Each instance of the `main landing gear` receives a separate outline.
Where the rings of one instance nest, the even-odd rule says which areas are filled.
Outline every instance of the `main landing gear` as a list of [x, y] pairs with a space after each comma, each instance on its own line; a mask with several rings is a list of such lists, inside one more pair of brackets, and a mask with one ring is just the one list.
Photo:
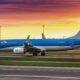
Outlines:
[[38, 55], [37, 51], [34, 51], [33, 54], [33, 56], [37, 56]]
[[[33, 52], [33, 56], [38, 56], [39, 52], [35, 51]], [[41, 56], [45, 56], [45, 51], [42, 51], [41, 54]]]
[[41, 56], [45, 56], [45, 51], [42, 51], [41, 54]]

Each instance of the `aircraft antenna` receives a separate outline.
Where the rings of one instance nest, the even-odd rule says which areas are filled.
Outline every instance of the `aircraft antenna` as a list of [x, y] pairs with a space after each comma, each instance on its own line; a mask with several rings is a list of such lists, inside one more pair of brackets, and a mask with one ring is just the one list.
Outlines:
[[0, 26], [0, 41], [1, 39], [1, 24]]

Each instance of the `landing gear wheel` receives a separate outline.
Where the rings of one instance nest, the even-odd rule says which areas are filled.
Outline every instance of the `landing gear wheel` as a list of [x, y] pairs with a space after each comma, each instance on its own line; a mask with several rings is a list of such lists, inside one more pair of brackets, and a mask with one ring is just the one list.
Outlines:
[[45, 51], [42, 51], [41, 54], [41, 56], [45, 56]]
[[36, 52], [37, 51], [33, 52], [33, 56], [37, 56], [39, 54]]

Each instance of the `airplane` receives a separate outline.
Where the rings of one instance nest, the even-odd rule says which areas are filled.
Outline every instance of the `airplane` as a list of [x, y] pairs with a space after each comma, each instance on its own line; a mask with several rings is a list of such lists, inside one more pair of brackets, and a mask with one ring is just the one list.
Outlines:
[[63, 39], [46, 39], [45, 35], [44, 34], [43, 32], [42, 35], [42, 39], [30, 39], [29, 40], [30, 36], [29, 34], [26, 40], [24, 39], [12, 39], [4, 40], [0, 40], [0, 51], [5, 50], [11, 50], [15, 53], [23, 53], [24, 54], [28, 52], [32, 54], [33, 56], [37, 56], [40, 52], [41, 56], [45, 56], [46, 52], [51, 51], [64, 51], [71, 50], [75, 49], [80, 48], [80, 39], [75, 39], [77, 38], [71, 39], [73, 38]]
[[41, 56], [45, 56], [45, 53], [48, 51], [62, 51], [71, 50], [75, 49], [80, 48], [80, 30], [75, 36], [69, 37], [71, 38], [59, 39], [47, 39], [44, 34], [44, 24], [43, 27], [42, 39], [30, 39], [30, 35], [28, 35], [26, 40], [24, 39], [12, 39], [4, 40], [0, 40], [0, 51], [4, 51], [8, 50], [9, 51], [13, 51], [15, 53], [27, 53], [28, 52], [33, 54], [33, 56], [37, 56], [39, 52], [40, 54], [41, 52]]

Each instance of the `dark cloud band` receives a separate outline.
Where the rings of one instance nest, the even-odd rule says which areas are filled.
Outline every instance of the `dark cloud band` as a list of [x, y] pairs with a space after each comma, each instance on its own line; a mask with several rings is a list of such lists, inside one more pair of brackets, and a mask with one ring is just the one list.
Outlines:
[[[29, 10], [30, 11], [31, 10], [32, 11], [40, 9], [38, 10], [43, 10], [47, 9], [45, 10], [54, 9], [64, 9], [65, 8], [78, 7], [76, 6], [80, 7], [80, 0], [0, 0], [0, 7], [1, 5], [0, 9], [5, 9], [12, 10], [10, 9], [15, 10], [21, 10], [19, 9], [24, 10]], [[7, 6], [8, 7], [5, 6], [6, 4]]]

